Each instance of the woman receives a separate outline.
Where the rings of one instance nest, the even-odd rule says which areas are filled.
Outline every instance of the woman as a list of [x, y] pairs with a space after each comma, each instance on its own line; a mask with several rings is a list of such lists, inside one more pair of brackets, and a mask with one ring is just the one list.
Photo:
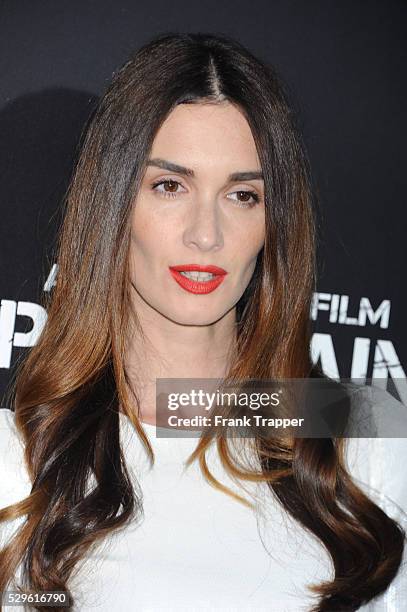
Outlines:
[[[58, 251], [58, 281], [47, 307], [48, 319], [41, 336], [18, 373], [14, 413], [2, 411], [3, 498], [0, 519], [8, 522], [0, 558], [0, 591], [9, 588], [15, 575], [26, 590], [68, 590], [77, 610], [172, 609], [357, 610], [380, 595], [382, 604], [402, 588], [403, 512], [396, 504], [401, 476], [397, 454], [405, 450], [402, 440], [362, 440], [358, 453], [356, 441], [339, 438], [261, 437], [244, 443], [240, 440], [155, 437], [155, 379], [204, 378], [243, 382], [248, 379], [305, 378], [321, 375], [311, 362], [309, 308], [315, 284], [315, 228], [306, 158], [282, 86], [272, 70], [231, 39], [203, 34], [162, 35], [143, 47], [116, 75], [90, 123], [70, 190]], [[367, 455], [380, 441], [387, 450], [384, 467]], [[358, 391], [376, 407], [387, 393], [364, 388]], [[373, 466], [384, 490], [375, 499], [368, 468]], [[393, 483], [388, 490], [386, 469], [392, 469]]]

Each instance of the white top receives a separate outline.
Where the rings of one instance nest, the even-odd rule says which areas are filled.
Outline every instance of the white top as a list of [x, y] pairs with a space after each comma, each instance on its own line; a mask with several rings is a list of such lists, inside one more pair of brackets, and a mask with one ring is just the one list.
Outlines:
[[[120, 414], [120, 425], [125, 458], [132, 478], [137, 478], [143, 494], [144, 517], [141, 522], [105, 539], [99, 547], [81, 563], [79, 573], [68, 583], [75, 598], [74, 610], [82, 612], [107, 612], [129, 610], [155, 612], [163, 610], [198, 610], [298, 612], [310, 610], [316, 601], [306, 586], [333, 578], [332, 562], [320, 541], [305, 530], [281, 508], [264, 485], [245, 484], [248, 492], [254, 491], [260, 498], [255, 512], [210, 486], [204, 479], [197, 461], [183, 472], [183, 462], [197, 445], [197, 438], [157, 438], [155, 425], [143, 424], [155, 453], [155, 465], [150, 470], [145, 450], [128, 418]], [[347, 449], [347, 466], [363, 490], [390, 516], [397, 519], [407, 531], [407, 482], [404, 471], [407, 460], [407, 438], [349, 438]], [[23, 463], [23, 448], [14, 424], [14, 414], [9, 410], [0, 408], [0, 507], [15, 503], [30, 493], [31, 486]], [[358, 609], [370, 612], [401, 612], [407, 610], [407, 556], [405, 552], [403, 566], [385, 593], [369, 604]], [[406, 411], [406, 407], [379, 388], [364, 387], [363, 392], [372, 404], [372, 414], [378, 416], [384, 401], [396, 410]], [[231, 481], [220, 465], [215, 446], [208, 451], [208, 464], [215, 476], [232, 489], [249, 498], [248, 494]], [[23, 519], [0, 524], [0, 544], [4, 544]], [[4, 609], [20, 612], [22, 608], [10, 606]]]

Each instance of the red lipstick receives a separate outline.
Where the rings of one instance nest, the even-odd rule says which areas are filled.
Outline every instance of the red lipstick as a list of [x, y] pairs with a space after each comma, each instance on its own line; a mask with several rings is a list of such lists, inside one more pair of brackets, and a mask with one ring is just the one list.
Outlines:
[[[227, 274], [226, 270], [213, 265], [209, 265], [205, 266], [196, 264], [187, 264], [183, 265], [169, 266], [169, 270], [175, 281], [184, 289], [189, 292], [196, 294], [207, 294], [215, 290], [222, 282]], [[180, 272], [205, 272], [214, 275], [212, 279], [201, 281], [192, 279], [185, 276]]]

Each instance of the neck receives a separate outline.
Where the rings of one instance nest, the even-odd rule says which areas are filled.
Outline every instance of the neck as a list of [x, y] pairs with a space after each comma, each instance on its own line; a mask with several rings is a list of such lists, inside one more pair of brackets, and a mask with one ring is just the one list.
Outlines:
[[156, 420], [156, 378], [221, 378], [226, 375], [230, 364], [230, 356], [236, 341], [236, 312], [234, 308], [213, 324], [199, 326], [178, 324], [168, 319], [153, 309], [149, 307], [136, 310], [142, 333], [133, 325], [125, 358], [125, 367], [132, 387], [140, 402], [140, 419], [144, 422], [154, 424]]

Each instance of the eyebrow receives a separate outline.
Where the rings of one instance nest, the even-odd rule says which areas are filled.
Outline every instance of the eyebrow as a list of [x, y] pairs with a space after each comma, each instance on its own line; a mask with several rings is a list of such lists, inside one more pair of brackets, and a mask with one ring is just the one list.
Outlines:
[[[195, 174], [193, 170], [166, 160], [159, 158], [155, 158], [147, 161], [147, 166], [153, 166], [186, 176], [195, 177]], [[229, 181], [263, 180], [263, 173], [260, 171], [243, 171], [230, 174], [228, 178]]]

